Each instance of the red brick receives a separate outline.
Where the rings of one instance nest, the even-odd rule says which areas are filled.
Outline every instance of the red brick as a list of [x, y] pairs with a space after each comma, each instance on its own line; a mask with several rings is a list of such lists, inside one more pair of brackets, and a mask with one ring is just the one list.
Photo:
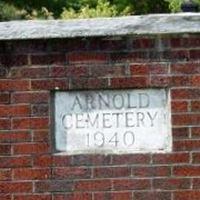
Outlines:
[[49, 120], [48, 118], [44, 118], [40, 117], [42, 118], [13, 118], [12, 123], [12, 128], [15, 129], [45, 129], [49, 128]]
[[199, 59], [200, 55], [200, 50], [198, 49], [196, 50], [190, 50], [189, 54], [190, 52], [190, 59]]
[[192, 78], [192, 84], [191, 82], [192, 86], [200, 87], [200, 76], [198, 75], [194, 76]]
[[48, 181], [39, 181], [35, 183], [35, 190], [37, 193], [44, 192], [42, 193], [47, 192], [68, 192], [72, 191], [73, 187], [73, 182], [64, 180], [60, 181], [62, 180], [57, 181], [59, 180], [50, 180]]
[[48, 142], [50, 139], [50, 135], [49, 130], [36, 130], [32, 132], [33, 136], [33, 141], [42, 142]]
[[166, 74], [167, 76], [168, 72], [168, 65], [166, 64], [149, 64], [150, 72], [151, 75], [160, 75], [158, 74], [162, 75], [160, 74]]
[[61, 168], [54, 168], [52, 172], [52, 175], [54, 179], [78, 179], [78, 178], [80, 179], [87, 178], [91, 177], [91, 169], [87, 168], [79, 167], [63, 167]]
[[101, 40], [97, 40], [97, 38], [95, 38], [94, 41], [90, 41], [89, 45], [90, 45], [89, 49], [93, 50], [94, 48], [97, 49], [99, 48], [100, 50], [105, 51], [118, 51], [123, 50], [127, 48], [127, 40], [123, 38], [111, 39], [113, 38], [102, 38]]
[[172, 115], [172, 121], [173, 125], [181, 126], [182, 125], [186, 126], [191, 125], [199, 125], [200, 119], [200, 114], [179, 114], [175, 115], [176, 114]]
[[174, 192], [174, 200], [199, 200], [200, 198], [200, 191], [194, 190], [192, 191], [178, 191]]
[[190, 189], [190, 179], [172, 178], [164, 178], [160, 179], [153, 179], [153, 187], [154, 189], [167, 190], [175, 190], [186, 189]]
[[[86, 38], [79, 38], [75, 37], [77, 38], [69, 39], [71, 40], [65, 39], [61, 42], [60, 43], [60, 39], [55, 43], [54, 41], [51, 45], [52, 47], [56, 46], [55, 47], [53, 50], [57, 51], [59, 50], [60, 52], [60, 49], [65, 52], [70, 50], [73, 51], [84, 51], [88, 49], [88, 39]], [[96, 41], [97, 41], [96, 37], [95, 40]]]
[[183, 47], [181, 45], [182, 40], [179, 38], [172, 38], [170, 41], [171, 46], [175, 48], [177, 47], [181, 47], [179, 46]]
[[154, 167], [132, 167], [132, 175], [135, 177], [159, 177], [170, 176], [171, 173], [170, 168], [171, 167], [161, 166], [158, 166]]
[[125, 63], [129, 62], [127, 63], [134, 62], [144, 62], [145, 59], [149, 59], [149, 55], [148, 52], [144, 51], [139, 51], [135, 52], [121, 52], [111, 53], [110, 56], [110, 62], [115, 63]]
[[150, 181], [149, 179], [122, 179], [118, 180], [113, 180], [113, 189], [118, 191], [121, 190], [143, 190], [150, 189], [151, 186]]
[[[111, 157], [108, 155], [109, 156], [103, 155], [75, 155], [77, 156], [73, 156], [73, 160], [72, 165], [79, 166], [94, 166], [99, 165], [97, 166], [102, 165], [109, 165], [111, 161]], [[60, 158], [62, 158], [61, 156]]]
[[121, 177], [129, 177], [131, 174], [131, 168], [127, 167], [103, 167], [99, 168], [94, 168], [93, 175], [96, 178], [107, 178], [114, 177], [112, 178]]
[[135, 49], [139, 49], [154, 48], [155, 46], [155, 40], [150, 38], [141, 38], [143, 39], [139, 38], [141, 39], [134, 39], [133, 42], [132, 46], [133, 45], [132, 47]]
[[[65, 167], [72, 164], [72, 159], [73, 159], [72, 156], [68, 156], [64, 155], [62, 156], [53, 156], [52, 158], [53, 166], [58, 167]], [[79, 164], [78, 162], [78, 165], [82, 165], [81, 161], [81, 159]], [[76, 164], [76, 160], [73, 160], [74, 162], [74, 164]], [[83, 158], [84, 160], [84, 155]]]
[[193, 153], [192, 156], [192, 162], [196, 164], [200, 164], [200, 154], [198, 151], [197, 153]]
[[173, 169], [173, 175], [178, 176], [182, 176], [186, 177], [193, 176], [200, 176], [200, 167], [198, 166], [175, 166]]
[[48, 167], [52, 166], [52, 156], [50, 155], [36, 155], [33, 160], [33, 166], [36, 167]]
[[186, 99], [199, 99], [200, 97], [200, 89], [173, 89], [172, 88], [171, 93], [172, 100], [179, 99], [183, 100]]
[[17, 144], [13, 145], [13, 153], [16, 154], [33, 154], [44, 153], [48, 153], [50, 148], [49, 149], [49, 145], [46, 143], [23, 143], [21, 144]]
[[199, 47], [200, 45], [200, 38], [196, 37], [192, 38], [194, 37], [188, 37], [186, 38], [173, 38], [169, 41], [171, 41], [171, 46], [175, 48], [187, 47], [188, 48], [195, 47]]
[[9, 169], [1, 169], [0, 172], [0, 181], [7, 181], [11, 180], [11, 170]]
[[163, 59], [164, 57], [164, 59], [168, 59], [173, 61], [174, 60], [189, 60], [190, 56], [190, 52], [187, 50], [172, 50], [174, 51], [164, 53]]
[[0, 198], [2, 200], [12, 200], [12, 196], [9, 194], [2, 195], [1, 193]]
[[191, 130], [192, 134], [192, 138], [199, 138], [200, 136], [200, 127], [194, 127], [190, 128], [193, 130]]
[[62, 194], [54, 194], [53, 196], [54, 200], [92, 200], [92, 194], [88, 193], [86, 193], [82, 192], [84, 193], [79, 192], [81, 193], [77, 192], [72, 192], [74, 193]]
[[28, 195], [23, 194], [25, 195], [15, 195], [13, 200], [52, 200], [51, 195], [41, 194], [37, 194], [39, 195], [35, 194], [36, 195], [32, 194], [34, 195], [26, 194]]
[[186, 75], [191, 74], [196, 74], [200, 73], [200, 67], [199, 63], [185, 63], [179, 64], [181, 63], [174, 63], [176, 64], [172, 64], [171, 67], [171, 73], [174, 74]]
[[[66, 39], [60, 44], [62, 48], [60, 49], [64, 48], [65, 53], [67, 51], [65, 50], [80, 51], [80, 50], [84, 51], [88, 49], [88, 39], [86, 38], [76, 38], [78, 37], [71, 39], [70, 40]], [[97, 42], [98, 42], [97, 38], [94, 38], [94, 41]], [[54, 49], [57, 51], [58, 49], [59, 48]], [[92, 37], [91, 40], [93, 39]], [[67, 46], [67, 50], [66, 48]]]
[[[199, 39], [195, 36], [189, 36], [183, 38], [178, 36], [174, 37], [174, 44], [178, 49], [172, 50], [170, 44], [170, 35], [159, 39], [164, 52], [154, 49], [155, 37], [135, 38], [126, 37], [114, 38], [91, 38], [57, 39], [50, 41], [10, 41], [8, 49], [13, 56], [5, 55], [0, 55], [1, 62], [7, 68], [0, 70], [0, 126], [0, 185], [0, 200], [34, 200], [38, 199], [45, 200], [93, 200], [127, 200], [131, 199], [140, 200], [194, 200], [199, 199], [200, 179], [199, 165], [200, 161], [200, 132], [199, 123], [200, 119], [199, 108], [200, 91], [199, 86], [199, 75], [200, 71], [199, 58]], [[127, 89], [156, 87], [157, 88], [171, 88], [171, 93], [173, 145], [173, 152], [161, 154], [91, 155], [80, 155], [52, 154], [53, 148], [50, 116], [51, 96], [57, 86], [62, 90], [87, 89]], [[7, 42], [0, 43], [0, 52], [1, 54]], [[29, 66], [16, 67], [23, 64], [29, 59]], [[30, 188], [23, 185], [30, 184]], [[35, 63], [39, 65], [30, 66]]]
[[191, 104], [191, 111], [195, 112], [199, 112], [200, 110], [200, 101], [192, 101]]
[[11, 123], [10, 119], [6, 118], [0, 118], [0, 130], [9, 130], [11, 127]]
[[2, 104], [6, 104], [10, 102], [10, 94], [5, 92], [4, 93], [0, 93], [0, 103]]
[[132, 76], [137, 75], [149, 75], [150, 71], [150, 66], [146, 65], [139, 65], [133, 64], [135, 65], [131, 65], [130, 68], [131, 75], [134, 75]]
[[200, 38], [198, 37], [189, 37], [188, 40], [184, 38], [182, 40], [184, 41], [183, 44], [187, 44], [189, 48], [190, 47], [192, 47], [190, 46], [195, 47], [199, 47], [200, 45]]
[[88, 78], [87, 87], [89, 89], [100, 89], [107, 88], [108, 86], [108, 79], [106, 78], [90, 78], [89, 80]]
[[32, 163], [30, 162], [32, 161], [31, 157], [27, 156], [18, 156], [16, 157], [0, 157], [0, 167], [3, 168], [8, 168], [23, 167], [27, 167], [31, 166]]
[[128, 155], [113, 155], [112, 158], [112, 164], [116, 165], [121, 164], [125, 165], [128, 164], [126, 165], [135, 164], [149, 164], [150, 162], [150, 155], [144, 154], [132, 154]]
[[32, 104], [31, 111], [31, 115], [34, 116], [48, 116], [49, 114], [49, 105], [45, 104], [34, 104], [33, 106]]
[[188, 102], [186, 101], [173, 101], [172, 100], [171, 105], [172, 112], [187, 112], [188, 110]]
[[36, 40], [16, 40], [12, 42], [13, 47], [14, 46], [16, 46], [19, 48], [14, 48], [13, 51], [18, 54], [19, 53], [23, 52], [27, 53], [40, 52], [46, 52], [48, 49], [47, 40], [43, 40], [40, 39]]
[[3, 91], [25, 91], [30, 89], [30, 82], [27, 80], [0, 80], [0, 90]]
[[56, 66], [58, 67], [52, 67], [50, 70], [50, 76], [55, 78], [62, 77], [69, 77], [74, 76], [72, 77], [88, 76], [89, 74], [89, 67], [77, 66], [65, 66], [67, 67], [60, 66]]
[[151, 76], [151, 80], [150, 85], [152, 87], [166, 87], [170, 85], [170, 77], [166, 76]]
[[193, 189], [200, 189], [200, 179], [198, 178], [193, 178]]
[[175, 141], [173, 145], [174, 152], [175, 151], [194, 151], [198, 150], [196, 151], [200, 150], [200, 140], [185, 140], [181, 141]]
[[168, 192], [152, 191], [153, 192], [149, 191], [151, 192], [134, 192], [134, 200], [148, 200], [146, 199], [151, 200], [171, 200], [171, 194]]
[[32, 80], [31, 83], [31, 88], [34, 90], [55, 90], [56, 88], [65, 90], [69, 88], [69, 81], [66, 79], [53, 79], [55, 80], [51, 79], [49, 80], [47, 79], [43, 80]]
[[108, 200], [106, 199], [113, 200], [132, 200], [132, 193], [130, 192], [108, 192], [110, 193], [100, 192], [102, 193], [98, 192], [100, 193], [94, 193], [94, 200]]
[[189, 137], [189, 128], [185, 128], [184, 126], [184, 128], [180, 127], [176, 128], [172, 128], [173, 139], [175, 140], [176, 139], [185, 139]]
[[14, 93], [13, 93], [11, 97], [12, 99], [12, 103], [47, 103], [49, 100], [49, 93], [47, 92], [16, 92]]
[[12, 128], [15, 129], [30, 129], [30, 118], [19, 118], [17, 119], [13, 119], [12, 124]]
[[149, 85], [149, 81], [147, 77], [142, 76], [140, 77], [134, 77], [118, 78], [112, 78], [111, 81], [111, 87], [114, 88], [144, 88], [148, 86]]
[[179, 99], [183, 100], [184, 99], [190, 99], [191, 98], [190, 91], [187, 89], [173, 89], [172, 91], [171, 89], [171, 94], [172, 100]]
[[31, 55], [31, 64], [34, 65], [38, 65], [53, 64], [64, 64], [66, 61], [65, 54], [63, 53], [50, 53], [48, 54], [35, 54]]
[[9, 67], [14, 66], [18, 66], [27, 65], [28, 63], [28, 56], [26, 55], [20, 54], [16, 54], [8, 53], [10, 54], [5, 54], [2, 56], [0, 56], [2, 60], [1, 61], [2, 65], [5, 66]]
[[26, 131], [7, 131], [9, 132], [4, 131], [6, 132], [1, 132], [0, 135], [0, 142], [14, 143], [21, 142], [29, 141], [31, 140], [31, 136], [30, 132]]
[[108, 78], [72, 78], [71, 81], [70, 89], [99, 89], [108, 88]]
[[111, 188], [111, 182], [110, 180], [106, 180], [102, 179], [104, 180], [82, 180], [75, 182], [75, 190], [80, 191], [103, 191], [110, 190]]
[[51, 171], [49, 168], [43, 169], [45, 168], [41, 169], [33, 168], [35, 169], [31, 168], [18, 168], [13, 170], [13, 179], [16, 180], [38, 180], [49, 179], [51, 176]]
[[80, 64], [85, 63], [104, 63], [108, 62], [108, 58], [109, 58], [107, 54], [103, 53], [87, 52], [73, 52], [75, 53], [70, 53], [67, 55], [67, 59], [69, 62], [70, 63], [82, 63]]
[[8, 145], [0, 144], [0, 156], [5, 155], [7, 155], [11, 154], [11, 145]]
[[1, 193], [27, 193], [32, 192], [32, 183], [30, 182], [2, 182], [1, 181], [0, 186]]
[[169, 153], [167, 154], [154, 154], [152, 159], [153, 161], [153, 163], [158, 164], [170, 164], [181, 163], [179, 164], [184, 163], [189, 163], [189, 154], [187, 153], [173, 153], [169, 154]]
[[124, 76], [125, 74], [126, 67], [124, 66], [118, 65], [114, 66], [116, 65], [108, 65], [110, 66], [104, 65], [99, 65], [97, 66], [91, 66], [90, 70], [91, 72], [91, 76], [94, 77], [113, 77]]
[[175, 87], [182, 86], [180, 87], [186, 86], [190, 86], [191, 84], [191, 77], [187, 76], [173, 76], [171, 77], [170, 78], [171, 86]]
[[68, 68], [63, 66], [58, 66], [50, 68], [50, 77], [55, 77], [53, 78], [62, 77], [66, 77], [68, 74]]
[[12, 68], [10, 73], [12, 78], [25, 78], [23, 77], [28, 78], [44, 78], [49, 76], [49, 71], [48, 67], [43, 67], [39, 66], [41, 67], [34, 67], [18, 68], [20, 67], [16, 68]]
[[26, 105], [0, 105], [0, 117], [12, 117], [29, 116], [30, 114], [30, 106]]

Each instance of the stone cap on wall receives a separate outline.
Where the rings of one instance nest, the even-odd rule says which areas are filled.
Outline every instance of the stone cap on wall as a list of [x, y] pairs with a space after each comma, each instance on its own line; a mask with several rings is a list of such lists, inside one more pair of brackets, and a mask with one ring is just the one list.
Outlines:
[[7, 40], [30, 39], [39, 39], [62, 38], [85, 37], [108, 36], [138, 35], [170, 34], [189, 33], [200, 33], [200, 13], [180, 13], [178, 14], [159, 14], [149, 15], [133, 16], [110, 18], [81, 19], [77, 20], [44, 20], [24, 21], [20, 21], [0, 22], [0, 40]]

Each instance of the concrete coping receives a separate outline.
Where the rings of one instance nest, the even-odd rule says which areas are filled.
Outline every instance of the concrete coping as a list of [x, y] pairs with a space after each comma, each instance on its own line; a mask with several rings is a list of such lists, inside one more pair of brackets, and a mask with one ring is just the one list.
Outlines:
[[135, 35], [152, 35], [169, 34], [196, 33], [200, 33], [200, 13], [181, 13], [177, 14], [156, 14], [152, 15], [130, 16], [110, 18], [79, 19], [69, 20], [38, 20], [20, 21], [0, 22], [0, 40], [12, 40], [35, 39], [65, 38], [84, 37], [114, 36]]

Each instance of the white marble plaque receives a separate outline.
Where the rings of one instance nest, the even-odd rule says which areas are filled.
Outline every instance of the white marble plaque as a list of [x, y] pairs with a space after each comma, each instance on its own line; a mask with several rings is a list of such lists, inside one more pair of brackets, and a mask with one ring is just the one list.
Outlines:
[[82, 91], [56, 92], [54, 101], [55, 128], [55, 140], [56, 150], [70, 154], [116, 154], [143, 153], [170, 152], [172, 147], [171, 122], [169, 91], [164, 89], [145, 89], [141, 90], [108, 90]]

